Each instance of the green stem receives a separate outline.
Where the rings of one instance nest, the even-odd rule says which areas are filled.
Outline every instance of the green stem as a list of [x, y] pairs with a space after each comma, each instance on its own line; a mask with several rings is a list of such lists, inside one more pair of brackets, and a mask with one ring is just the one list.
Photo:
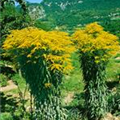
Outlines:
[[82, 65], [81, 65], [83, 73], [83, 77], [85, 82], [85, 89], [84, 87], [85, 93], [85, 104], [87, 111], [87, 116], [89, 120], [98, 120], [102, 117], [103, 117], [107, 110], [107, 88], [105, 82], [105, 65], [102, 63], [98, 63], [100, 64], [95, 63], [94, 58], [92, 58], [88, 56], [86, 57], [87, 56], [82, 56], [81, 59]]

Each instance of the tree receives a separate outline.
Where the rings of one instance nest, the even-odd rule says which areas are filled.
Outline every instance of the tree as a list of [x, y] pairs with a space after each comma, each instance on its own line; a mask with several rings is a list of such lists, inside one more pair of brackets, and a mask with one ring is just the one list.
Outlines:
[[[0, 35], [1, 47], [7, 35], [10, 34], [11, 30], [16, 29], [21, 29], [29, 25], [30, 23], [30, 18], [28, 14], [27, 15], [27, 11], [26, 2], [25, 4], [24, 0], [1, 0], [0, 11], [0, 28], [1, 32]], [[5, 51], [1, 48], [0, 47], [1, 60], [4, 60], [11, 61], [11, 58], [9, 57], [3, 57], [2, 53]], [[21, 8], [19, 11], [15, 5], [15, 2], [20, 3], [18, 4], [22, 7]]]

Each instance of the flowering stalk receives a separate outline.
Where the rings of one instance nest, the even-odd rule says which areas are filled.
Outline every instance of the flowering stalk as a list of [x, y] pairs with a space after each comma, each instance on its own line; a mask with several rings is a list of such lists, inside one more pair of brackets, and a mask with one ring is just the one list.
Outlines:
[[13, 30], [4, 43], [3, 47], [6, 51], [5, 55], [12, 55], [14, 60], [17, 62], [22, 72], [22, 74], [26, 81], [29, 85], [31, 92], [34, 97], [35, 104], [35, 108], [34, 119], [47, 120], [64, 120], [66, 117], [65, 110], [61, 107], [60, 91], [59, 87], [62, 81], [62, 77], [65, 71], [72, 69], [70, 58], [70, 54], [74, 51], [75, 48], [71, 45], [73, 44], [70, 40], [70, 39], [66, 33], [57, 31], [52, 31], [48, 32], [34, 28], [24, 28], [26, 29], [18, 30]]
[[87, 112], [87, 116], [89, 120], [97, 120], [101, 119], [107, 111], [107, 88], [105, 82], [105, 69], [110, 57], [115, 54], [120, 49], [117, 37], [107, 32], [103, 31], [103, 28], [99, 25], [96, 23], [92, 23], [88, 25], [82, 30], [77, 30], [73, 35], [74, 43], [75, 43], [78, 50], [79, 50], [79, 54], [81, 63], [81, 66], [83, 74], [83, 78], [85, 82], [85, 89], [84, 87], [85, 93], [85, 105]]

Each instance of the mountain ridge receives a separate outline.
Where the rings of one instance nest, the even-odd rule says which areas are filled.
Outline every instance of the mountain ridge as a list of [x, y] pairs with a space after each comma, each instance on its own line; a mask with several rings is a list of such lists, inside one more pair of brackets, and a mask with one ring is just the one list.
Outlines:
[[[100, 22], [113, 20], [117, 18], [118, 20], [120, 17], [120, 0], [74, 0], [76, 1], [70, 0], [43, 0], [40, 4], [36, 3], [37, 4], [31, 4], [33, 3], [28, 4], [29, 7], [29, 12], [30, 14], [34, 7], [36, 8], [36, 13], [34, 11], [34, 13], [38, 17], [34, 19], [37, 19], [44, 22], [45, 21], [51, 21], [51, 25], [53, 20], [54, 21], [53, 26], [64, 26], [70, 28], [68, 29], [73, 29], [74, 27], [78, 27], [95, 21]], [[37, 12], [38, 10], [40, 14], [37, 14]], [[33, 7], [31, 7], [30, 9], [30, 6], [35, 6]], [[37, 6], [39, 6], [40, 7], [35, 7]], [[32, 12], [31, 17], [33, 14]]]

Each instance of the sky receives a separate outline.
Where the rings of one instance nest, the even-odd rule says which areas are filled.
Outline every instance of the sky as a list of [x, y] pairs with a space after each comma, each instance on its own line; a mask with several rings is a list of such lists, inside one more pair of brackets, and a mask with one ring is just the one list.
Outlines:
[[43, 0], [25, 0], [32, 3], [39, 3]]

